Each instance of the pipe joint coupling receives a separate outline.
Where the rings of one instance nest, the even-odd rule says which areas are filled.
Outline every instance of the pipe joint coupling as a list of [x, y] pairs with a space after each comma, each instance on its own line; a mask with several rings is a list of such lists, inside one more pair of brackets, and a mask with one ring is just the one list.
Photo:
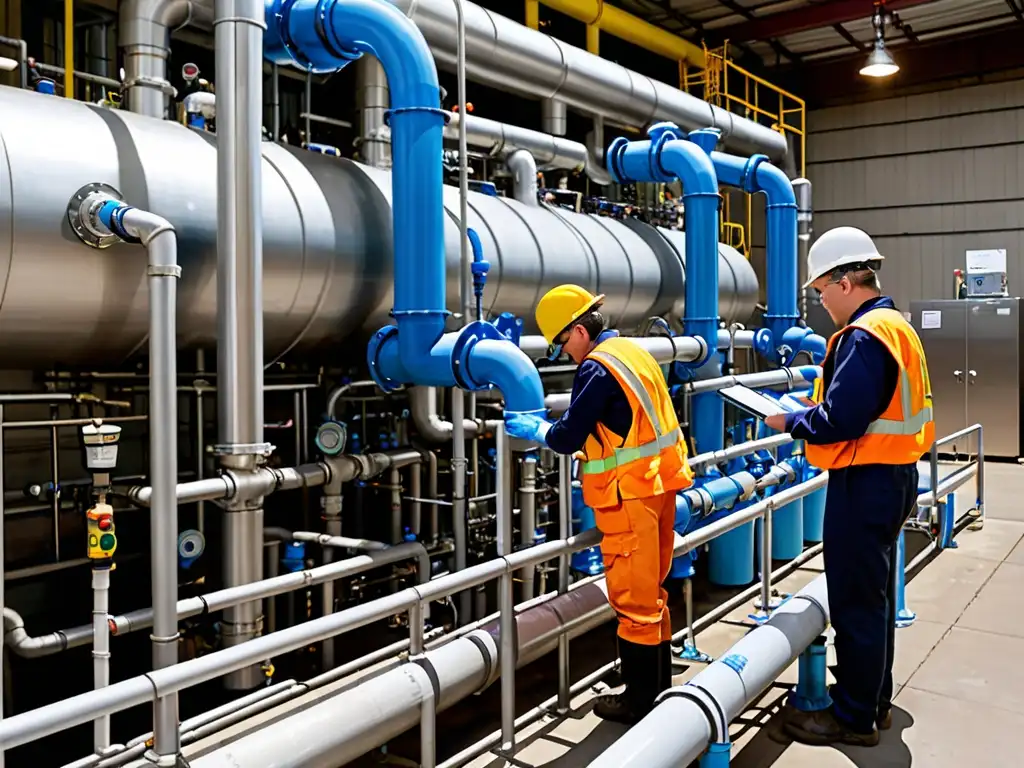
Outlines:
[[478, 342], [485, 339], [500, 341], [507, 341], [506, 337], [491, 323], [483, 321], [474, 321], [468, 325], [461, 331], [452, 348], [451, 357], [451, 363], [456, 383], [460, 388], [471, 391], [478, 391], [490, 387], [490, 382], [475, 379], [470, 369], [470, 363], [473, 349]]
[[68, 219], [72, 229], [82, 242], [92, 247], [106, 248], [119, 241], [137, 244], [142, 241], [128, 233], [122, 225], [123, 215], [133, 208], [122, 202], [119, 191], [108, 185], [101, 183], [92, 183], [84, 186], [75, 193], [69, 201], [67, 208]]
[[754, 194], [762, 190], [757, 181], [757, 170], [762, 164], [771, 161], [766, 155], [761, 154], [757, 154], [750, 157], [747, 161], [742, 172], [740, 183], [740, 187], [747, 193]]
[[333, 28], [333, 12], [338, 0], [272, 0], [265, 5], [266, 30], [264, 34], [264, 57], [278, 65], [286, 66], [294, 63], [301, 69], [314, 73], [333, 72], [360, 58], [362, 53], [342, 46]]

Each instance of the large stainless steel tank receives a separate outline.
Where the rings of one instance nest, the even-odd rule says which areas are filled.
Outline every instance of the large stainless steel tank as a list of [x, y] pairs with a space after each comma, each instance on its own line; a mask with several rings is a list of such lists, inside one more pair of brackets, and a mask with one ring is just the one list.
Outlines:
[[[102, 182], [119, 189], [127, 202], [165, 216], [177, 228], [182, 276], [179, 287], [178, 335], [182, 347], [214, 344], [216, 326], [216, 137], [173, 123], [12, 88], [0, 87], [0, 367], [53, 362], [94, 365], [119, 361], [144, 345], [148, 319], [145, 256], [138, 247], [119, 245], [100, 251], [84, 246], [71, 231], [66, 214], [69, 198], [86, 183]], [[388, 323], [392, 279], [390, 173], [267, 142], [263, 145], [264, 281], [264, 330], [268, 362], [292, 350], [328, 346]], [[469, 225], [479, 233], [492, 267], [484, 297], [487, 308], [519, 314], [533, 331], [533, 308], [544, 289], [569, 280], [608, 294], [607, 309], [612, 320], [624, 330], [653, 315], [679, 315], [683, 293], [682, 240], [679, 233], [549, 208], [525, 206], [513, 200], [471, 193]], [[753, 313], [758, 287], [752, 267], [729, 246], [720, 246], [723, 263], [720, 286], [723, 319], [745, 321]], [[458, 192], [445, 188], [449, 309], [458, 310]]]

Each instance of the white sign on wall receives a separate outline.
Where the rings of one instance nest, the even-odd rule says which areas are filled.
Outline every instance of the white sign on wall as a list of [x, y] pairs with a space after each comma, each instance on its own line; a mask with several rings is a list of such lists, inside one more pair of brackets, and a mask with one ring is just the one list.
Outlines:
[[1006, 273], [1006, 249], [984, 249], [982, 250], [966, 250], [966, 270], [968, 274], [991, 273]]

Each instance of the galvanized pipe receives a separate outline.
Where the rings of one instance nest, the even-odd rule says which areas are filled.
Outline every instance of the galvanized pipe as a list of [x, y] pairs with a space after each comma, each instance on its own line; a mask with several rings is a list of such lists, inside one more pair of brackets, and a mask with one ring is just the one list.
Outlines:
[[532, 207], [538, 207], [537, 164], [532, 154], [525, 150], [519, 149], [510, 154], [506, 160], [506, 165], [513, 176], [513, 197], [519, 202]]

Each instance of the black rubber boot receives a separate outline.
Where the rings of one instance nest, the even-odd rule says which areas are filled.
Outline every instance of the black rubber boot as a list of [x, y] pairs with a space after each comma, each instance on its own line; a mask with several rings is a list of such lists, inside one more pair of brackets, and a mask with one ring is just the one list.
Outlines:
[[609, 694], [598, 697], [594, 709], [595, 714], [603, 719], [632, 726], [640, 721], [651, 709], [658, 693], [662, 674], [659, 661], [662, 651], [660, 645], [648, 646], [630, 643], [620, 638], [618, 642], [621, 662], [620, 675], [626, 687], [623, 692], [616, 694]]
[[672, 687], [672, 645], [671, 641], [661, 642], [659, 649], [659, 676], [658, 693], [662, 692]]

